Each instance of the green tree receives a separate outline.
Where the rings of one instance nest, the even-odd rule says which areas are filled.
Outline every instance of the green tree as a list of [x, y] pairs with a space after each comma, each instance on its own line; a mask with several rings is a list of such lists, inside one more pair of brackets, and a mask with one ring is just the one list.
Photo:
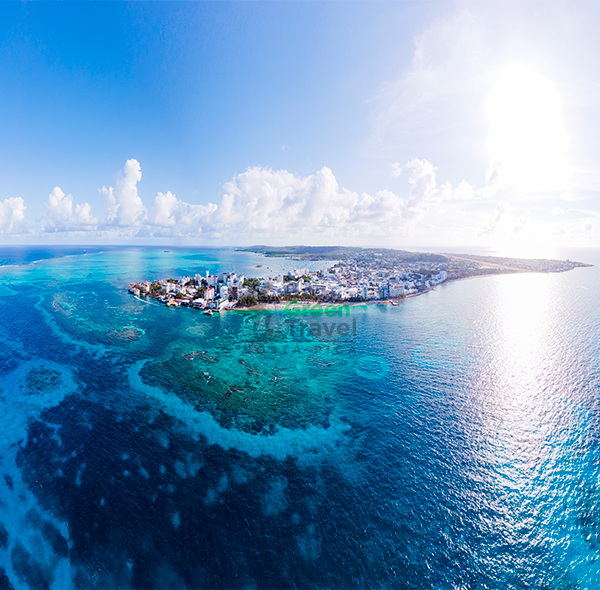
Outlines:
[[243, 283], [243, 287], [247, 287], [249, 288], [256, 289], [260, 284], [260, 283], [259, 279], [255, 278], [245, 278]]
[[253, 296], [249, 295], [244, 295], [239, 299], [238, 304], [239, 307], [251, 307], [257, 304], [257, 301]]

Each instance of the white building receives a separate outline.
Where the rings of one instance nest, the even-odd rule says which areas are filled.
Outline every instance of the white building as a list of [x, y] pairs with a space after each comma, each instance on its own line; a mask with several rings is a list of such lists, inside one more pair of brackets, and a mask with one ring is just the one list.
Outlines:
[[436, 283], [440, 283], [446, 280], [447, 278], [447, 272], [443, 270], [436, 275], [435, 274], [433, 278]]
[[403, 284], [395, 284], [390, 286], [389, 296], [393, 298], [405, 295], [405, 288]]

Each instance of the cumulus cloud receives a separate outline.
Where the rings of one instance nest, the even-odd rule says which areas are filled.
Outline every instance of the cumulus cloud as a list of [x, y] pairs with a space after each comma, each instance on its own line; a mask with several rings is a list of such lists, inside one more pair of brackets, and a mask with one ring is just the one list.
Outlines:
[[201, 236], [234, 239], [286, 238], [291, 239], [362, 237], [377, 237], [394, 235], [424, 214], [430, 205], [454, 193], [448, 183], [436, 189], [435, 170], [427, 160], [413, 160], [406, 165], [412, 171], [409, 180], [412, 186], [408, 200], [386, 190], [379, 191], [374, 195], [362, 194], [340, 187], [331, 169], [325, 167], [311, 175], [300, 177], [285, 170], [274, 170], [258, 166], [249, 168], [223, 185], [223, 194], [219, 204], [195, 205], [184, 202], [170, 192], [158, 193], [139, 235], [166, 236]]
[[449, 183], [446, 183], [436, 190], [436, 177], [435, 168], [429, 161], [425, 160], [413, 159], [405, 165], [412, 171], [409, 181], [411, 188], [409, 194], [409, 199], [407, 205], [407, 215], [410, 217], [419, 217], [425, 214], [432, 203], [440, 202], [446, 198], [452, 197], [452, 189]]
[[[218, 209], [217, 205], [210, 203], [206, 206], [189, 204], [176, 198], [169, 190], [167, 193], [158, 192], [153, 206], [148, 215], [148, 224], [154, 227], [150, 230], [154, 235], [158, 234], [183, 236], [194, 235], [199, 235], [211, 224], [211, 215]], [[164, 228], [162, 232], [157, 228]]]
[[89, 203], [77, 204], [73, 211], [73, 198], [72, 194], [66, 195], [59, 187], [55, 187], [49, 197], [46, 205], [47, 213], [46, 215], [47, 221], [43, 229], [46, 231], [60, 232], [87, 229], [91, 229], [98, 224], [98, 220], [91, 216], [91, 207]]
[[522, 232], [529, 221], [531, 217], [530, 211], [518, 212], [509, 201], [504, 203], [498, 203], [491, 218], [479, 234], [481, 236], [490, 236], [490, 235], [510, 237], [512, 235]]
[[0, 203], [0, 234], [11, 234], [26, 232], [25, 217], [25, 212], [26, 208], [24, 201], [21, 197], [10, 197], [1, 202]]
[[235, 236], [241, 235], [295, 237], [311, 236], [334, 237], [376, 236], [381, 237], [395, 235], [425, 215], [431, 206], [446, 200], [474, 199], [475, 192], [471, 186], [464, 182], [454, 191], [449, 182], [437, 187], [435, 168], [428, 160], [413, 159], [404, 167], [411, 172], [408, 181], [411, 187], [407, 200], [385, 189], [374, 194], [362, 194], [340, 187], [332, 171], [325, 167], [311, 175], [298, 177], [285, 170], [274, 171], [268, 168], [257, 167], [249, 168], [224, 185], [224, 193], [221, 204], [209, 216], [215, 230]]
[[224, 193], [220, 206], [213, 216], [215, 229], [230, 235], [293, 237], [313, 236], [336, 237], [362, 235], [388, 231], [402, 223], [405, 204], [403, 200], [389, 191], [380, 191], [374, 196], [354, 192], [340, 187], [332, 171], [326, 167], [309, 176], [298, 177], [285, 170], [274, 171], [268, 168], [253, 167], [235, 176], [233, 180], [224, 185]]
[[[481, 198], [481, 193], [464, 180], [454, 189], [448, 181], [438, 186], [435, 167], [429, 160], [416, 158], [397, 168], [408, 171], [407, 182], [409, 189], [403, 197], [388, 190], [380, 190], [373, 194], [355, 192], [340, 186], [332, 170], [326, 167], [306, 176], [299, 176], [287, 171], [257, 166], [249, 168], [224, 184], [220, 198], [216, 203], [192, 204], [180, 199], [170, 191], [156, 193], [151, 209], [147, 210], [137, 189], [142, 174], [139, 162], [133, 159], [127, 161], [122, 172], [117, 176], [113, 187], [99, 189], [109, 210], [106, 218], [101, 221], [92, 216], [90, 203], [74, 204], [73, 196], [56, 187], [49, 196], [42, 231], [49, 232], [88, 231], [106, 239], [185, 238], [224, 239], [230, 242], [256, 241], [262, 239], [300, 240], [306, 243], [339, 240], [365, 239], [373, 243], [392, 240], [417, 232], [424, 219], [431, 213], [443, 217], [442, 203], [457, 207], [460, 202]], [[2, 231], [13, 231], [23, 217], [24, 205], [21, 199], [6, 200], [2, 212]], [[10, 203], [14, 210], [10, 215], [6, 211]]]
[[414, 159], [407, 163], [405, 167], [413, 170], [409, 182], [411, 186], [408, 204], [409, 215], [418, 216], [426, 213], [431, 204], [456, 201], [468, 201], [480, 198], [485, 195], [483, 189], [476, 191], [472, 185], [463, 179], [455, 190], [450, 183], [446, 182], [437, 188], [436, 181], [436, 169], [430, 161]]
[[482, 230], [480, 235], [489, 235], [497, 228], [505, 214], [506, 213], [511, 211], [511, 207], [510, 203], [498, 203], [490, 220]]
[[141, 180], [142, 176], [140, 163], [134, 159], [128, 159], [123, 170], [115, 179], [115, 187], [102, 187], [101, 191], [108, 209], [108, 215], [103, 224], [109, 226], [118, 226], [131, 227], [140, 226], [146, 218], [146, 210], [137, 189], [137, 183]]
[[340, 188], [331, 170], [325, 167], [314, 174], [302, 178], [296, 176], [285, 170], [274, 171], [268, 168], [251, 167], [223, 186], [224, 193], [221, 204], [215, 216], [215, 222], [222, 231], [258, 235], [295, 235], [305, 233], [325, 235], [334, 235], [349, 222], [353, 211], [360, 199], [356, 193]]

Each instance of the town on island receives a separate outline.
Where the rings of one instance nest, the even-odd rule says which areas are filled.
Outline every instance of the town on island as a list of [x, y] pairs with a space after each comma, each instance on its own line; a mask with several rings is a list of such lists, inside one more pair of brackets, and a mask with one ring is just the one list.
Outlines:
[[274, 248], [262, 245], [240, 250], [266, 257], [285, 257], [292, 260], [333, 261], [333, 265], [325, 270], [296, 269], [284, 275], [266, 278], [245, 277], [234, 272], [221, 272], [216, 275], [198, 273], [192, 276], [146, 280], [129, 285], [129, 292], [138, 298], [152, 298], [170, 307], [184, 306], [203, 311], [208, 315], [224, 310], [295, 303], [388, 303], [395, 305], [400, 299], [422, 294], [444, 282], [480, 276], [529, 272], [562, 272], [591, 265], [567, 260], [527, 259], [457, 254], [438, 254], [386, 249], [326, 247], [304, 247]]

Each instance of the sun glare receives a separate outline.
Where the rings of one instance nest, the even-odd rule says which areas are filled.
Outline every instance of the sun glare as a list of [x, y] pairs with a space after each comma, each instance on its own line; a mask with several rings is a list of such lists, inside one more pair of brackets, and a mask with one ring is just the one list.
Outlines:
[[493, 82], [487, 104], [487, 117], [490, 125], [489, 148], [492, 160], [501, 163], [501, 181], [525, 192], [547, 191], [560, 189], [568, 176], [567, 137], [560, 96], [554, 84], [534, 69], [524, 65], [510, 65], [500, 71]]

